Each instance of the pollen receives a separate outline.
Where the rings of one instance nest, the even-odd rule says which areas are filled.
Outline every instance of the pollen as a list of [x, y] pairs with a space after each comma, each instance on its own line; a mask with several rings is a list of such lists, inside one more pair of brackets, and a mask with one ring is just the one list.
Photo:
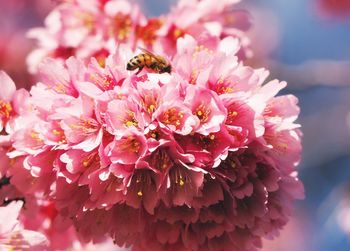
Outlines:
[[230, 87], [220, 86], [222, 87], [217, 88], [217, 92], [218, 94], [233, 93], [234, 89]]
[[234, 110], [229, 110], [227, 119], [227, 123], [229, 124], [233, 123], [233, 122], [236, 118], [238, 116], [238, 112]]
[[194, 115], [195, 114], [198, 117], [202, 124], [203, 123], [204, 123], [208, 121], [210, 113], [211, 113], [210, 109], [208, 108], [203, 104], [202, 104], [200, 105], [199, 105], [195, 111]]
[[119, 147], [121, 151], [125, 151], [138, 153], [141, 147], [141, 145], [139, 141], [132, 136], [127, 137], [129, 138], [124, 139], [122, 143], [121, 143]]
[[165, 170], [169, 168], [173, 165], [173, 163], [171, 159], [166, 151], [160, 150], [157, 155], [154, 156], [156, 156], [155, 163], [154, 162], [155, 167], [159, 170]]
[[[90, 75], [90, 79], [101, 87], [106, 90], [109, 90], [113, 88], [115, 84], [114, 78], [108, 75], [104, 76], [101, 76], [95, 73]], [[98, 57], [97, 60], [99, 60]]]
[[147, 110], [149, 114], [151, 114], [156, 110], [156, 106], [153, 104], [149, 105], [149, 106]]
[[137, 153], [139, 151], [140, 147], [140, 143], [138, 141], [134, 140], [132, 143], [131, 149], [133, 149], [131, 150]]
[[239, 114], [238, 113], [237, 111], [231, 111], [230, 113], [229, 111], [229, 116], [234, 117], [235, 117]]
[[190, 84], [195, 85], [198, 78], [199, 72], [197, 69], [194, 69], [191, 74], [189, 82]]
[[182, 187], [187, 183], [185, 182], [189, 182], [190, 181], [186, 178], [188, 177], [183, 177], [183, 175], [182, 175], [180, 170], [176, 170], [175, 173], [175, 184], [180, 185], [178, 186]]
[[89, 167], [93, 162], [96, 158], [97, 156], [94, 154], [90, 154], [90, 155], [85, 158], [84, 160], [83, 158], [82, 164], [85, 168]]
[[86, 135], [88, 135], [97, 131], [98, 127], [98, 126], [97, 122], [92, 119], [87, 118], [83, 118], [76, 124], [70, 124], [69, 127], [74, 130], [78, 130], [82, 133]]
[[1, 100], [0, 101], [0, 120], [1, 118], [4, 122], [8, 120], [10, 116], [13, 109], [10, 103], [9, 102], [5, 102]]
[[127, 127], [135, 126], [136, 128], [138, 125], [138, 123], [135, 117], [135, 113], [131, 111], [128, 111], [127, 114], [127, 118], [125, 120], [124, 125]]
[[163, 113], [162, 123], [169, 125], [173, 125], [177, 128], [180, 126], [183, 118], [183, 113], [178, 111], [176, 108], [171, 108], [169, 109]]
[[158, 140], [160, 137], [160, 133], [159, 132], [155, 130], [151, 130], [146, 136], [149, 137], [154, 138], [152, 139]]
[[65, 86], [62, 84], [58, 84], [54, 87], [54, 91], [55, 91], [60, 94], [66, 94], [66, 90], [67, 91]]
[[56, 136], [58, 136], [62, 135], [62, 132], [58, 130], [54, 129], [53, 131], [52, 129], [52, 133]]
[[130, 127], [134, 125], [135, 123], [132, 121], [128, 121], [124, 124], [128, 127]]
[[184, 186], [185, 182], [183, 180], [181, 176], [180, 178], [179, 185], [182, 186]]
[[39, 138], [39, 134], [36, 132], [32, 131], [30, 134], [31, 138], [35, 140], [41, 140]]
[[141, 190], [137, 192], [137, 195], [140, 197], [144, 196], [143, 195], [142, 191]]
[[177, 38], [181, 37], [186, 33], [184, 31], [179, 28], [176, 28], [173, 33], [174, 37], [174, 38], [178, 39]]

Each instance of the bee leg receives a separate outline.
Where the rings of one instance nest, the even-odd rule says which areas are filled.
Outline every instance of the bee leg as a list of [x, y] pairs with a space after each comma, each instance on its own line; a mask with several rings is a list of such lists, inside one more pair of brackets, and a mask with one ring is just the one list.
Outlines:
[[137, 75], [143, 70], [144, 66], [140, 67], [139, 68], [139, 69], [136, 74]]

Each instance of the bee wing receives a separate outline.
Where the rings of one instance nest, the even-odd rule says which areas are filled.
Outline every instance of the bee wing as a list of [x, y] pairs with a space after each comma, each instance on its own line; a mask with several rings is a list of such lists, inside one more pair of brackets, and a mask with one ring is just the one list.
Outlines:
[[138, 47], [141, 51], [147, 54], [148, 54], [157, 60], [158, 62], [165, 63], [167, 62], [164, 57], [157, 55], [156, 55], [148, 50], [144, 48], [140, 47]]
[[144, 48], [140, 47], [138, 47], [142, 52], [147, 54], [153, 57], [159, 61], [160, 62], [165, 62], [166, 60], [161, 56], [157, 55], [152, 52], [151, 52], [148, 50]]
[[158, 56], [146, 49], [141, 47], [139, 47], [137, 48], [141, 50], [141, 51], [154, 57], [157, 58]]

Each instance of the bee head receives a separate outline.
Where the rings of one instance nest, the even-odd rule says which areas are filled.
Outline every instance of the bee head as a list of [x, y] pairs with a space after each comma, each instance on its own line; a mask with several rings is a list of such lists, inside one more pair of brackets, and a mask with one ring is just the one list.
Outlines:
[[126, 69], [129, 70], [133, 70], [133, 66], [129, 63], [128, 62]]
[[167, 66], [163, 68], [163, 72], [166, 72], [170, 74], [172, 69], [172, 68], [170, 64], [168, 65]]

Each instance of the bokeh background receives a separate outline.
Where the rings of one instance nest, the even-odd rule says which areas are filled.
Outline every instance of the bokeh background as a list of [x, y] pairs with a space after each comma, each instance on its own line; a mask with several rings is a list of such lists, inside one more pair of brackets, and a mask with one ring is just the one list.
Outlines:
[[[350, 0], [244, 0], [240, 7], [248, 9], [252, 14], [254, 26], [250, 34], [255, 57], [248, 63], [256, 67], [268, 67], [271, 71], [271, 77], [289, 81], [289, 85], [286, 91], [294, 94], [300, 99], [301, 113], [299, 121], [303, 129], [303, 157], [299, 168], [300, 176], [305, 185], [306, 199], [298, 204], [293, 220], [285, 229], [278, 240], [266, 242], [265, 251], [350, 251], [350, 245]], [[7, 71], [20, 87], [29, 88], [34, 81], [26, 71], [25, 57], [35, 44], [26, 38], [26, 31], [31, 28], [43, 25], [43, 21], [48, 12], [57, 4], [55, 0], [0, 0], [0, 68]], [[146, 13], [151, 16], [165, 13], [175, 1], [167, 0], [140, 0]]]

